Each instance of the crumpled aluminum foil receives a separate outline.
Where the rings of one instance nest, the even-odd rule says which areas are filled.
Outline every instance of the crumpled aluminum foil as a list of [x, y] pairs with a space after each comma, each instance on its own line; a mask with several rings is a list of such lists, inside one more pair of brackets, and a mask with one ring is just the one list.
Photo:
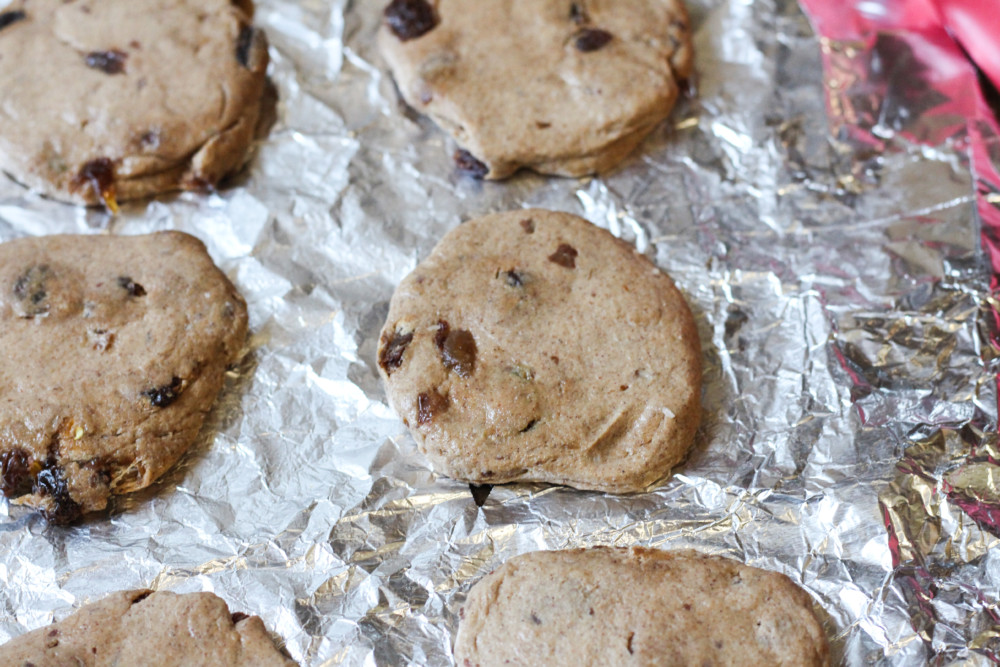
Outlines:
[[[691, 0], [698, 74], [673, 115], [621, 168], [599, 179], [551, 179], [525, 174], [503, 183], [478, 183], [453, 171], [451, 141], [431, 123], [404, 108], [373, 44], [383, 2], [259, 0], [256, 21], [269, 35], [279, 118], [246, 174], [216, 195], [187, 194], [124, 206], [118, 217], [48, 201], [0, 178], [0, 239], [61, 232], [130, 234], [176, 228], [199, 236], [248, 300], [253, 333], [249, 349], [191, 453], [153, 488], [121, 499], [109, 514], [70, 528], [51, 527], [23, 509], [0, 503], [0, 642], [65, 616], [73, 607], [127, 587], [216, 592], [238, 610], [260, 615], [302, 665], [449, 665], [459, 606], [472, 584], [511, 556], [532, 550], [603, 544], [700, 549], [787, 574], [814, 596], [833, 646], [835, 664], [986, 665], [1000, 657], [1000, 446], [997, 441], [997, 318], [982, 213], [1000, 207], [1000, 195], [973, 165], [1000, 164], [996, 127], [969, 125], [950, 103], [973, 93], [959, 86], [943, 89], [898, 36], [868, 43], [819, 40], [793, 0]], [[530, 205], [573, 211], [635, 244], [675, 278], [697, 314], [705, 357], [704, 423], [689, 461], [647, 494], [616, 496], [541, 485], [496, 486], [479, 508], [467, 485], [434, 475], [386, 401], [375, 367], [376, 340], [394, 287], [451, 227], [480, 214]]]

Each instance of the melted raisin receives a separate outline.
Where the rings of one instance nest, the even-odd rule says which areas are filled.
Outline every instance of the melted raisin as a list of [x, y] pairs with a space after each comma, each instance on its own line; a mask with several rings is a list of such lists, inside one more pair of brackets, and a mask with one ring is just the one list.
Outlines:
[[393, 0], [384, 11], [385, 21], [390, 30], [402, 41], [407, 41], [421, 36], [432, 30], [438, 24], [438, 19], [432, 5], [426, 0]]
[[32, 485], [31, 472], [30, 468], [31, 458], [27, 452], [21, 449], [14, 449], [0, 453], [0, 493], [9, 498], [14, 498], [31, 492]]
[[174, 376], [170, 384], [144, 391], [143, 395], [147, 397], [153, 407], [164, 408], [175, 402], [180, 395], [182, 390], [182, 380], [178, 377]]
[[255, 29], [251, 26], [244, 25], [241, 29], [237, 39], [235, 52], [238, 63], [245, 68], [250, 69], [249, 58], [255, 35]]
[[477, 348], [474, 337], [469, 331], [462, 329], [448, 332], [440, 348], [442, 361], [446, 368], [454, 372], [462, 378], [468, 378], [474, 371], [477, 352]]
[[459, 149], [454, 153], [453, 158], [459, 171], [460, 171], [477, 180], [483, 180], [489, 171], [489, 167], [476, 158], [470, 153], [463, 149]]
[[123, 73], [125, 70], [126, 53], [116, 49], [105, 51], [96, 51], [88, 53], [85, 57], [85, 62], [88, 67], [100, 70], [105, 73], [111, 75]]
[[449, 406], [448, 398], [441, 395], [435, 388], [427, 392], [419, 393], [417, 403], [417, 424], [424, 425], [430, 422], [440, 414], [446, 411]]
[[548, 257], [548, 260], [566, 268], [572, 269], [575, 268], [575, 259], [578, 255], [577, 250], [568, 244], [563, 243], [559, 245], [556, 251]]
[[130, 277], [122, 276], [117, 279], [117, 284], [128, 292], [130, 296], [137, 297], [145, 296], [147, 293], [142, 285], [134, 282]]
[[78, 519], [82, 513], [80, 505], [72, 499], [64, 473], [61, 467], [50, 461], [44, 469], [36, 476], [34, 492], [52, 498], [54, 505], [53, 509], [45, 510], [44, 514], [47, 520], [55, 524], [68, 524]]
[[115, 174], [113, 161], [108, 158], [99, 158], [85, 163], [73, 181], [73, 185], [78, 188], [89, 184], [96, 196], [106, 201], [113, 194]]
[[413, 341], [413, 332], [402, 334], [398, 331], [394, 331], [393, 336], [384, 346], [379, 353], [378, 364], [388, 376], [401, 365], [403, 360], [403, 355], [407, 347]]
[[25, 12], [20, 10], [16, 10], [0, 13], [0, 31], [7, 27], [26, 18], [27, 16]]
[[585, 28], [577, 33], [575, 37], [575, 47], [582, 52], [590, 52], [598, 50], [602, 48], [612, 40], [612, 34], [604, 30], [591, 28]]

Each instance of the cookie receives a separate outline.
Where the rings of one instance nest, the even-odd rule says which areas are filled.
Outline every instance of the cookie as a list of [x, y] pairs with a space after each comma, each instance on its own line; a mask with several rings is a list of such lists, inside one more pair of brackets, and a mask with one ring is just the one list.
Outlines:
[[206, 189], [245, 164], [261, 112], [268, 60], [266, 37], [250, 24], [251, 3], [210, 0], [17, 0], [0, 12], [0, 161], [0, 168], [19, 181], [53, 198], [85, 204], [105, 204], [114, 211], [117, 202], [180, 189]]
[[667, 474], [689, 451], [700, 417], [701, 356], [699, 339], [690, 310], [671, 280], [633, 247], [575, 215], [542, 210], [521, 210], [486, 216], [453, 229], [395, 291], [379, 342], [378, 364], [392, 404], [436, 470], [454, 478], [477, 483], [540, 481], [611, 492], [638, 492]]
[[680, 0], [516, 0], [484, 3], [479, 0], [393, 0], [386, 8], [377, 41], [406, 103], [429, 116], [463, 148], [455, 156], [460, 168], [477, 177], [501, 180], [523, 166], [544, 174], [578, 176], [607, 170], [621, 161], [669, 114], [679, 94], [679, 82], [691, 75], [693, 54], [687, 13]]
[[212, 593], [179, 594], [139, 590], [116, 593], [83, 607], [62, 621], [17, 637], [0, 647], [0, 663], [7, 665], [32, 665], [36, 667], [139, 665], [162, 667], [198, 664], [202, 667], [293, 667], [295, 663], [283, 655], [275, 645], [259, 617], [230, 612], [225, 602]]
[[750, 567], [728, 559], [693, 552], [598, 547], [587, 549], [530, 553], [514, 558], [476, 584], [471, 590], [460, 614], [462, 618], [454, 650], [457, 664], [466, 667], [486, 667], [496, 665], [636, 665], [665, 665], [818, 666], [830, 664], [828, 641], [813, 611], [810, 597], [784, 575]]
[[0, 245], [0, 372], [0, 491], [15, 502], [39, 508], [54, 522], [69, 522], [83, 513], [104, 509], [109, 496], [145, 488], [175, 463], [195, 439], [210, 408], [222, 386], [226, 367], [236, 361], [247, 336], [247, 306], [225, 275], [216, 268], [201, 241], [176, 231], [140, 236], [54, 236], [18, 239]]

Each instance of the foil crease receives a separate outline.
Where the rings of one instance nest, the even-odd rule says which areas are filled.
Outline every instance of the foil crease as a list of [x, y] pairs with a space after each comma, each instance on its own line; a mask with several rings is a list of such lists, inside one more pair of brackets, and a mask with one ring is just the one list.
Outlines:
[[[52, 527], [20, 508], [0, 503], [0, 642], [66, 616], [74, 607], [125, 587], [217, 592], [237, 610], [260, 615], [302, 665], [450, 665], [460, 606], [473, 583], [512, 556], [526, 551], [601, 544], [700, 549], [787, 574], [811, 593], [833, 646], [835, 665], [981, 665], [999, 660], [1000, 454], [997, 438], [997, 323], [988, 239], [999, 201], [982, 161], [1000, 164], [995, 124], [971, 124], [962, 112], [973, 90], [944, 81], [917, 57], [907, 36], [886, 34], [867, 41], [820, 39], [792, 0], [691, 0], [697, 74], [670, 119], [620, 168], [598, 179], [549, 179], [524, 173], [504, 183], [478, 183], [454, 172], [451, 141], [429, 121], [404, 108], [374, 44], [381, 2], [259, 0], [255, 22], [268, 32], [279, 119], [244, 175], [212, 196], [186, 194], [126, 205], [118, 217], [45, 200], [0, 178], [0, 239], [64, 232], [132, 234], [174, 228], [197, 235], [248, 300], [253, 336], [199, 439], [182, 463], [151, 488], [118, 500], [110, 512], [72, 528]], [[622, 497], [532, 484], [496, 486], [479, 508], [468, 486], [434, 474], [388, 405], [375, 366], [376, 341], [394, 287], [448, 230], [471, 216], [536, 205], [575, 212], [631, 242], [672, 275], [696, 312], [705, 358], [704, 422], [689, 460], [650, 492]]]

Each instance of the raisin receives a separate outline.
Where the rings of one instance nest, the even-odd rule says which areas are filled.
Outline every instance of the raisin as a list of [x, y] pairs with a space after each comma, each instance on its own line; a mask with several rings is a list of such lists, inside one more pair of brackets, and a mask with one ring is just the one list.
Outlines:
[[590, 28], [585, 28], [577, 33], [575, 37], [575, 47], [582, 52], [592, 52], [600, 49], [609, 43], [612, 39], [611, 33], [600, 29]]
[[527, 423], [527, 424], [518, 432], [522, 434], [527, 432], [534, 428], [538, 424], [538, 419], [533, 419]]
[[25, 12], [20, 10], [15, 10], [6, 12], [0, 13], [0, 31], [18, 21], [24, 20], [27, 16]]
[[589, 22], [589, 16], [581, 2], [572, 2], [570, 8], [570, 20], [577, 25], [582, 25]]
[[459, 171], [464, 173], [477, 180], [483, 180], [489, 171], [489, 167], [476, 158], [470, 153], [463, 149], [459, 149], [454, 153], [453, 158]]
[[238, 63], [245, 68], [250, 69], [249, 61], [251, 48], [255, 37], [255, 30], [252, 26], [244, 25], [241, 29], [237, 39], [235, 52]]
[[447, 333], [439, 347], [443, 365], [463, 378], [468, 378], [474, 372], [477, 348], [474, 338], [470, 331], [458, 329]]
[[469, 487], [475, 503], [477, 507], [482, 507], [492, 490], [493, 485], [489, 484], [470, 484]]
[[439, 320], [438, 327], [434, 340], [435, 344], [439, 350], [443, 350], [446, 341], [450, 331], [450, 327], [447, 321]]
[[417, 424], [422, 425], [427, 424], [439, 415], [447, 410], [449, 406], [448, 398], [441, 395], [435, 388], [427, 392], [423, 392], [418, 395], [417, 406]]
[[9, 498], [14, 498], [31, 492], [32, 483], [30, 466], [31, 458], [27, 452], [21, 449], [14, 449], [0, 453], [0, 493]]
[[578, 255], [577, 250], [568, 244], [563, 243], [559, 245], [556, 251], [547, 259], [565, 268], [571, 269], [575, 268], [575, 259]]
[[535, 224], [532, 218], [525, 218], [520, 221], [520, 225], [526, 234], [530, 234], [534, 233], [535, 228]]
[[627, 638], [627, 649], [630, 654], [634, 654], [633, 644], [634, 632], [630, 632]]
[[105, 201], [113, 199], [115, 174], [113, 161], [108, 158], [99, 158], [85, 163], [73, 181], [73, 185], [78, 188], [89, 184], [96, 195]]
[[432, 30], [438, 24], [438, 18], [432, 5], [426, 0], [392, 0], [384, 12], [385, 21], [390, 30], [402, 41], [407, 41], [421, 36]]
[[128, 56], [125, 52], [115, 49], [105, 51], [96, 51], [88, 53], [85, 57], [85, 62], [88, 67], [100, 70], [109, 75], [119, 74], [125, 72], [125, 62]]
[[156, 130], [148, 130], [139, 137], [139, 144], [144, 149], [154, 150], [159, 147], [161, 140], [160, 133]]
[[379, 353], [378, 363], [388, 376], [402, 364], [404, 353], [407, 347], [413, 339], [413, 332], [402, 334], [398, 331], [394, 331], [393, 336], [384, 346]]
[[182, 386], [182, 380], [178, 377], [174, 376], [170, 384], [144, 391], [143, 395], [149, 399], [152, 406], [159, 408], [164, 408], [174, 403], [181, 394]]
[[49, 265], [36, 265], [31, 267], [14, 282], [13, 291], [15, 298], [22, 302], [24, 317], [29, 319], [48, 312], [50, 306], [46, 303], [47, 293], [46, 283], [52, 274]]
[[502, 276], [507, 286], [514, 287], [521, 287], [524, 283], [524, 275], [513, 269], [504, 271], [498, 273], [498, 277]]
[[152, 595], [153, 591], [146, 590], [138, 594], [130, 603], [130, 605], [134, 605], [146, 599], [151, 595]]
[[122, 276], [117, 279], [118, 285], [129, 293], [130, 296], [137, 297], [145, 296], [147, 293], [142, 285], [134, 282], [130, 277]]
[[44, 514], [47, 520], [55, 524], [67, 524], [73, 522], [81, 516], [82, 512], [80, 505], [72, 499], [64, 473], [61, 467], [57, 465], [53, 461], [49, 461], [46, 467], [38, 475], [35, 481], [35, 492], [42, 495], [51, 497], [54, 502], [54, 508], [50, 510], [45, 510]]
[[250, 618], [248, 614], [241, 612], [235, 612], [231, 614], [232, 622], [234, 625], [245, 619]]
[[535, 612], [532, 612], [530, 615], [531, 621], [536, 625], [542, 625], [542, 622]]

